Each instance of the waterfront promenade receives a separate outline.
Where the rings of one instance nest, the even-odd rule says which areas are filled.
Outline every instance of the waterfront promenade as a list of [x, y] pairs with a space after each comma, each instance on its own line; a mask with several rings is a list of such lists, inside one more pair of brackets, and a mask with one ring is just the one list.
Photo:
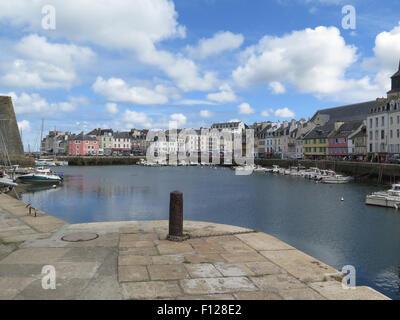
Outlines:
[[[39, 211], [37, 217], [29, 216], [25, 204], [3, 193], [0, 197], [0, 293], [0, 299], [252, 299], [389, 299], [369, 287], [358, 287], [354, 289], [342, 289], [341, 275], [338, 271], [283, 242], [267, 234], [233, 226], [201, 222], [184, 221], [184, 231], [190, 235], [190, 239], [183, 242], [172, 242], [165, 240], [168, 230], [168, 221], [143, 221], [70, 224]], [[56, 267], [56, 290], [42, 288], [42, 268], [45, 264]], [[95, 233], [98, 237], [90, 241], [68, 242], [60, 239], [66, 235], [74, 235], [78, 238], [88, 236]]]

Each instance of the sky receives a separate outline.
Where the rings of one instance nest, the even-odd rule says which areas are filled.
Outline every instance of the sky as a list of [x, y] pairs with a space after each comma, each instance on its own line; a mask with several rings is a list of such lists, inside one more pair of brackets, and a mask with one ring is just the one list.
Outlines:
[[246, 123], [310, 118], [316, 110], [376, 99], [385, 96], [390, 87], [390, 76], [398, 70], [400, 57], [400, 2], [393, 0], [374, 1], [370, 0], [97, 0], [18, 0], [8, 1], [0, 0], [0, 94], [12, 97], [25, 149], [38, 150], [42, 118], [45, 133], [53, 129], [74, 132], [89, 131], [94, 128], [111, 128], [122, 131], [133, 128], [167, 129], [171, 121], [181, 128], [209, 127], [214, 122], [240, 120]]

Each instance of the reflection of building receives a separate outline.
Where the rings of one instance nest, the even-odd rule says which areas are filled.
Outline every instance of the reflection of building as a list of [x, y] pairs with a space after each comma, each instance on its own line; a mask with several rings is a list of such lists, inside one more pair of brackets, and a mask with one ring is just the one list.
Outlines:
[[7, 153], [10, 158], [19, 157], [24, 155], [24, 152], [20, 134], [18, 127], [12, 102], [11, 97], [0, 96], [0, 155], [4, 156]]

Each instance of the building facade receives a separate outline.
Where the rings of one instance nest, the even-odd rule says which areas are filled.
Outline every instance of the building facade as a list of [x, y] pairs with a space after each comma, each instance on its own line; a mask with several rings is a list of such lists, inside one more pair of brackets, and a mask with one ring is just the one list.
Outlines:
[[99, 148], [99, 144], [96, 138], [92, 136], [86, 135], [83, 132], [78, 135], [73, 135], [69, 137], [68, 142], [68, 154], [74, 156], [79, 156], [98, 155]]

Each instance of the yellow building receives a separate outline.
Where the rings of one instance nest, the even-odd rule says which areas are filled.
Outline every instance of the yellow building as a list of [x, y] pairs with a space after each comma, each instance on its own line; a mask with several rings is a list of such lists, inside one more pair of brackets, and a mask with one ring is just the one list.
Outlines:
[[329, 147], [328, 149], [329, 140], [328, 138], [331, 132], [335, 129], [335, 125], [333, 123], [322, 126], [319, 126], [315, 128], [303, 138], [303, 153], [306, 158], [314, 158], [312, 159], [321, 158], [325, 158], [329, 153]]

